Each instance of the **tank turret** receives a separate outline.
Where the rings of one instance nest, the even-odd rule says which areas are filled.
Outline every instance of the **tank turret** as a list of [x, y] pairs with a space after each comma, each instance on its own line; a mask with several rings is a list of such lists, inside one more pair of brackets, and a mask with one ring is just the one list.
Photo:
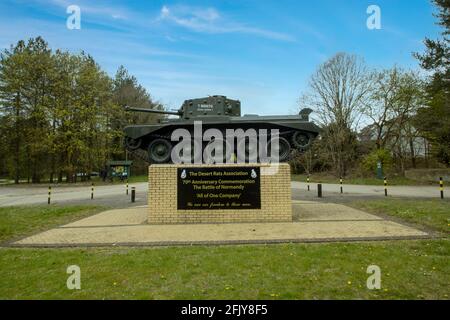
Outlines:
[[[313, 123], [309, 121], [309, 114], [313, 111], [307, 108], [300, 111], [299, 115], [270, 116], [248, 115], [241, 116], [241, 104], [239, 100], [233, 100], [221, 95], [216, 95], [203, 98], [185, 100], [178, 111], [168, 111], [153, 109], [145, 109], [126, 106], [126, 110], [138, 112], [145, 112], [178, 116], [177, 118], [169, 117], [159, 120], [160, 124], [134, 125], [129, 126], [124, 129], [125, 145], [128, 150], [150, 163], [171, 163], [171, 150], [177, 142], [171, 141], [171, 136], [174, 131], [179, 128], [185, 129], [194, 134], [194, 121], [201, 121], [203, 132], [209, 129], [219, 129], [224, 135], [227, 129], [246, 131], [250, 129], [258, 130], [257, 136], [261, 132], [275, 130], [280, 133], [277, 139], [279, 143], [279, 162], [288, 161], [293, 152], [303, 152], [309, 148], [321, 130]], [[249, 142], [245, 140], [244, 148], [247, 153]], [[236, 148], [241, 148], [237, 142], [236, 146], [232, 153], [236, 154]], [[204, 149], [209, 142], [205, 142], [200, 148]], [[268, 132], [268, 140], [273, 139]]]
[[174, 115], [180, 116], [183, 119], [187, 120], [202, 117], [241, 116], [241, 106], [240, 101], [228, 99], [224, 96], [216, 96], [218, 95], [204, 98], [186, 100], [178, 111], [168, 111], [153, 109], [146, 109], [130, 107], [126, 106], [126, 110], [130, 111]]

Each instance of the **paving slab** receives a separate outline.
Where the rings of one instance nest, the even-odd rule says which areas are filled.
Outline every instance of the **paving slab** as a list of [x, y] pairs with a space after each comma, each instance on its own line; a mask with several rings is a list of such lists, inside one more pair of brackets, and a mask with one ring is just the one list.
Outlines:
[[147, 225], [146, 221], [148, 207], [138, 207], [127, 209], [109, 210], [81, 220], [28, 237], [11, 244], [15, 246], [35, 246], [39, 247], [64, 246], [153, 245], [227, 244], [240, 243], [304, 242], [371, 240], [417, 238], [430, 237], [427, 233], [399, 223], [383, 219], [374, 215], [342, 205], [317, 203], [310, 201], [294, 201], [293, 205], [296, 221], [289, 223], [245, 223], [221, 224]]
[[340, 204], [328, 203], [319, 203], [311, 201], [293, 201], [294, 211], [294, 219], [304, 221], [329, 221], [362, 220], [382, 220], [382, 218], [375, 215]]
[[137, 225], [146, 223], [148, 215], [147, 209], [144, 207], [133, 207], [135, 208], [118, 209], [105, 211], [101, 213], [79, 220], [75, 222], [64, 225], [62, 228], [79, 227], [112, 226], [129, 225]]

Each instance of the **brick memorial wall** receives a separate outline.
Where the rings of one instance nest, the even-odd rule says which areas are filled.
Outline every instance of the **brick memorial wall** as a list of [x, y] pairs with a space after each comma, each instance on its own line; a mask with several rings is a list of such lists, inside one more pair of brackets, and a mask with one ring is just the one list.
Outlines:
[[175, 165], [150, 165], [149, 170], [149, 214], [148, 223], [153, 224], [221, 223], [256, 222], [288, 222], [292, 221], [290, 168], [288, 164], [284, 163], [272, 166], [265, 164], [240, 164], [206, 165], [185, 164]]

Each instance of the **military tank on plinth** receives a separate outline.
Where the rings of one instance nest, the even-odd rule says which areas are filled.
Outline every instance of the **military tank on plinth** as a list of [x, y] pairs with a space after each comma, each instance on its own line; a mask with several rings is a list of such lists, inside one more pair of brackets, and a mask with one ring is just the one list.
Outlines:
[[[203, 134], [207, 129], [219, 129], [225, 138], [227, 129], [240, 130], [254, 129], [257, 133], [266, 132], [270, 144], [272, 130], [278, 130], [278, 162], [284, 162], [288, 161], [293, 152], [303, 152], [307, 150], [319, 133], [319, 127], [309, 120], [309, 114], [313, 111], [308, 108], [302, 109], [298, 115], [270, 116], [247, 115], [241, 116], [241, 105], [240, 101], [217, 95], [204, 98], [186, 100], [178, 111], [169, 111], [126, 107], [127, 111], [156, 113], [178, 117], [165, 117], [159, 120], [159, 124], [139, 125], [131, 125], [124, 128], [124, 142], [127, 150], [151, 164], [172, 163], [171, 155], [172, 149], [178, 141], [171, 141], [172, 133], [177, 129], [187, 129], [194, 137], [194, 121], [201, 121]], [[249, 141], [245, 140], [245, 158], [242, 162], [250, 162], [247, 154], [250, 150]], [[239, 146], [239, 141], [232, 153], [236, 155], [236, 150]], [[201, 147], [205, 148], [209, 142], [205, 141]], [[258, 157], [257, 161], [252, 162], [260, 162]]]

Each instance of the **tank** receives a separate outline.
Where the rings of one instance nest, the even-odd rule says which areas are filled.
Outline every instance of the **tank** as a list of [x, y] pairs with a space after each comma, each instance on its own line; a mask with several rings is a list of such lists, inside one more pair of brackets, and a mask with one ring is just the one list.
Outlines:
[[[179, 128], [188, 130], [194, 136], [194, 121], [201, 121], [202, 127], [202, 133], [209, 129], [219, 129], [225, 135], [227, 129], [241, 129], [245, 131], [249, 129], [254, 129], [259, 139], [262, 131], [270, 145], [272, 130], [278, 129], [279, 155], [278, 162], [287, 162], [294, 153], [301, 153], [307, 150], [318, 135], [320, 130], [313, 122], [309, 121], [309, 116], [312, 110], [308, 108], [302, 109], [298, 115], [279, 115], [271, 116], [245, 115], [241, 116], [241, 104], [239, 100], [233, 100], [223, 96], [218, 95], [202, 98], [186, 100], [178, 111], [165, 111], [161, 110], [126, 107], [126, 111], [155, 113], [167, 115], [159, 120], [158, 124], [131, 125], [124, 128], [124, 142], [127, 150], [151, 164], [171, 163], [172, 148], [179, 142], [171, 140], [172, 133]], [[260, 162], [260, 159], [249, 159], [249, 142], [245, 139], [245, 158], [239, 162]], [[235, 161], [239, 142], [235, 142], [232, 152]], [[205, 141], [202, 145], [204, 149], [209, 142]]]

